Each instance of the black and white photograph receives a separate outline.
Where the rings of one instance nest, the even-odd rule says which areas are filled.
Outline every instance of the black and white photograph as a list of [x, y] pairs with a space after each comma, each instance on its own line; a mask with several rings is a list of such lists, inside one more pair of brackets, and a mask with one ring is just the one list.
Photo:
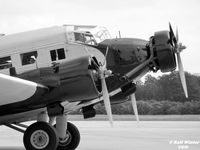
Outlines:
[[200, 145], [200, 30], [200, 0], [195, 0], [0, 0], [0, 150], [200, 150]]

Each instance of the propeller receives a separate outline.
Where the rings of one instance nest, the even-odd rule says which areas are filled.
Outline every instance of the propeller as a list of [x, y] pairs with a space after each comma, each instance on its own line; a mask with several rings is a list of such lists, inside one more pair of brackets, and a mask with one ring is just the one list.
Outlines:
[[130, 95], [132, 105], [134, 112], [134, 113], [136, 117], [137, 123], [139, 123], [139, 119], [137, 106], [135, 94], [134, 93]]
[[176, 28], [176, 36], [175, 36], [171, 25], [169, 22], [170, 36], [170, 41], [174, 47], [174, 50], [176, 54], [177, 58], [178, 65], [180, 78], [181, 80], [182, 85], [186, 98], [188, 98], [187, 86], [186, 82], [185, 75], [181, 59], [180, 54], [181, 51], [182, 53], [182, 50], [186, 49], [186, 46], [182, 45], [182, 43], [179, 43], [178, 28]]
[[104, 103], [107, 115], [108, 115], [108, 118], [111, 125], [113, 128], [113, 120], [111, 107], [109, 94], [108, 91], [106, 83], [105, 78], [110, 76], [112, 75], [112, 71], [107, 69], [106, 64], [106, 58], [108, 53], [109, 47], [107, 47], [105, 57], [105, 61], [104, 59], [103, 64], [100, 64], [98, 72], [99, 72], [99, 76], [101, 80], [102, 92]]
[[[112, 71], [111, 70], [107, 70], [106, 65], [107, 65], [106, 62], [107, 54], [108, 56], [109, 47], [107, 47], [105, 55], [105, 61], [104, 59], [103, 64], [100, 64], [99, 69], [99, 75], [101, 80], [102, 92], [104, 103], [106, 111], [109, 121], [111, 125], [112, 128], [113, 126], [113, 119], [111, 107], [109, 95], [106, 83], [105, 78], [111, 75], [112, 73]], [[136, 100], [134, 92], [130, 97], [131, 99], [132, 104], [134, 112], [135, 116], [136, 114], [136, 119], [139, 124], [139, 118], [138, 113]]]
[[[111, 107], [109, 94], [108, 91], [106, 83], [105, 78], [108, 77], [112, 75], [112, 71], [107, 69], [106, 64], [107, 66], [106, 61], [107, 56], [109, 49], [109, 47], [107, 47], [105, 55], [105, 58], [102, 63], [97, 61], [96, 57], [91, 57], [92, 59], [91, 64], [89, 68], [91, 69], [95, 69], [98, 73], [98, 77], [100, 78], [101, 82], [102, 94], [105, 107], [107, 115], [108, 115], [108, 118], [111, 125], [113, 128], [113, 120]], [[87, 51], [87, 46], [86, 49]]]
[[100, 76], [102, 88], [102, 93], [105, 107], [107, 115], [108, 115], [108, 118], [112, 127], [113, 127], [113, 120], [111, 107], [109, 95], [105, 79], [105, 75], [109, 73], [110, 74], [104, 67], [100, 66]]

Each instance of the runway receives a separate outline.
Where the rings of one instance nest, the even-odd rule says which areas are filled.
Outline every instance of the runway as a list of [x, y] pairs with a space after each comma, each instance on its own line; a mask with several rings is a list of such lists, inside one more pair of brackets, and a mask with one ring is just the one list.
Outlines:
[[[114, 122], [114, 128], [111, 128], [108, 122], [104, 121], [72, 121], [79, 129], [81, 134], [81, 142], [77, 150], [145, 150], [149, 149], [156, 150], [200, 150], [200, 122], [198, 121], [142, 121], [138, 124], [134, 121], [118, 121]], [[2, 126], [0, 128], [0, 150], [24, 150], [22, 140], [23, 142], [23, 135], [20, 133], [6, 127]]]

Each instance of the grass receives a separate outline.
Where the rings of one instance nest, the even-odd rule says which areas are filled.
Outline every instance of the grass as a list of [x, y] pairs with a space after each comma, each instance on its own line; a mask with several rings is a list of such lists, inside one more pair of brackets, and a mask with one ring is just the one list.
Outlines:
[[[200, 115], [139, 115], [140, 121], [200, 121]], [[84, 120], [82, 115], [69, 115], [69, 120], [74, 121], [106, 121], [108, 120], [106, 115], [96, 115], [96, 117], [92, 118], [91, 118]], [[136, 119], [134, 115], [113, 115], [113, 119], [116, 121], [135, 121]]]

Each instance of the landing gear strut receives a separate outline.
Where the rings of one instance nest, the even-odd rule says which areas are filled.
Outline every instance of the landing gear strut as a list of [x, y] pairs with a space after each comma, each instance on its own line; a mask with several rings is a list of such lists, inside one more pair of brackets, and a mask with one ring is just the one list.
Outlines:
[[80, 135], [79, 131], [76, 126], [69, 122], [67, 124], [66, 136], [67, 135], [65, 139], [59, 139], [59, 142], [57, 150], [72, 150], [76, 149], [79, 144], [80, 140]]
[[52, 126], [52, 119], [48, 122], [49, 119], [47, 113], [43, 113], [38, 115], [38, 122], [35, 123], [29, 126], [26, 130], [24, 134], [24, 138], [23, 139], [26, 150], [75, 150], [79, 144], [80, 140], [80, 134], [76, 126], [69, 122], [67, 122], [67, 116], [63, 115], [59, 116], [56, 117], [56, 125]]

